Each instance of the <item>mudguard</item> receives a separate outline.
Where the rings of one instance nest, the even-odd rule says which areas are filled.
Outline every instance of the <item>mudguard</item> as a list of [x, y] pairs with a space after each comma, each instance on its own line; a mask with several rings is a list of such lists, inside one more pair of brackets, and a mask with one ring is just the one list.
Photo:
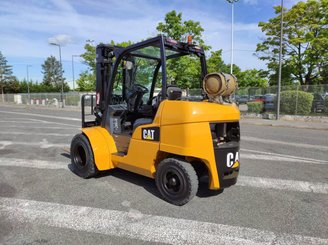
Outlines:
[[105, 128], [99, 127], [89, 127], [85, 128], [82, 128], [82, 132], [85, 134], [89, 141], [91, 145], [93, 151], [95, 164], [100, 171], [115, 168], [114, 163], [113, 165], [111, 154], [117, 152], [117, 149], [113, 138]]

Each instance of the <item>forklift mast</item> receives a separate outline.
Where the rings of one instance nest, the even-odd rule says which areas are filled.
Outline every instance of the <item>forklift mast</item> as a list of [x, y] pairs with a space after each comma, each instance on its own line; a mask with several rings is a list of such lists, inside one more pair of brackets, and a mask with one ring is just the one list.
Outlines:
[[115, 56], [113, 52], [116, 47], [109, 45], [101, 44], [96, 47], [96, 107], [102, 112], [104, 111], [105, 107], [105, 102], [106, 98], [105, 93], [106, 93], [111, 75], [111, 69], [113, 61], [113, 57]]

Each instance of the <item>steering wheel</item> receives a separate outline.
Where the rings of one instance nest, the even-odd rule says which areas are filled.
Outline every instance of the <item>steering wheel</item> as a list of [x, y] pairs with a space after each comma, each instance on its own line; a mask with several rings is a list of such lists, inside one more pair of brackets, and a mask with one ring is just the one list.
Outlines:
[[149, 90], [148, 88], [142, 85], [138, 84], [134, 84], [132, 89], [143, 94], [147, 93]]
[[149, 90], [148, 88], [142, 85], [138, 84], [134, 84], [129, 92], [128, 97], [128, 109], [129, 111], [138, 112], [138, 110], [142, 102], [142, 98], [144, 94], [148, 92]]

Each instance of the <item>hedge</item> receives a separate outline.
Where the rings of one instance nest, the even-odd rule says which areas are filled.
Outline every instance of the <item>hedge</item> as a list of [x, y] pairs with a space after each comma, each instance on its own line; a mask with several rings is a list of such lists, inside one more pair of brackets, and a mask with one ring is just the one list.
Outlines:
[[325, 97], [325, 111], [327, 115], [328, 113], [328, 95], [326, 96]]
[[261, 113], [263, 110], [263, 103], [261, 102], [247, 102], [248, 112], [257, 113]]
[[305, 92], [301, 91], [282, 91], [280, 95], [281, 98], [280, 103], [280, 110], [282, 113], [289, 114], [295, 114], [296, 110], [296, 103], [297, 105], [297, 114], [308, 115], [311, 111], [311, 110], [313, 99], [313, 95], [310, 93]]

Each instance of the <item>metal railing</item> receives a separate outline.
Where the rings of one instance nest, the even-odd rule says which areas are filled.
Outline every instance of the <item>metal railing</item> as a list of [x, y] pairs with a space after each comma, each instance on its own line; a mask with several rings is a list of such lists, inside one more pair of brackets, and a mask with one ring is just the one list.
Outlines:
[[[280, 110], [281, 114], [290, 115], [319, 115], [326, 116], [328, 113], [328, 84], [322, 85], [299, 85], [281, 86], [281, 95]], [[277, 104], [276, 98], [277, 92], [277, 86], [270, 86], [272, 87], [262, 88], [255, 87], [245, 88], [239, 88], [236, 94], [236, 101], [241, 105], [245, 104], [247, 106], [242, 106], [244, 111], [248, 111], [249, 103], [252, 102], [263, 102], [263, 107], [261, 112], [270, 113], [275, 113], [276, 108]]]
[[[24, 105], [49, 106], [56, 107], [60, 107], [61, 105], [61, 93], [34, 93], [26, 94], [28, 93], [20, 94], [3, 94], [2, 98], [0, 98], [0, 101], [7, 103], [19, 104]], [[81, 96], [88, 93], [70, 92], [68, 93], [64, 93], [63, 96], [63, 100], [64, 106], [75, 106], [80, 107], [81, 105]]]
[[[298, 85], [282, 86], [281, 91], [282, 94], [280, 108], [281, 106], [281, 114], [296, 115], [328, 115], [328, 84], [323, 85], [318, 85], [302, 86]], [[235, 100], [239, 104], [241, 111], [250, 112], [248, 104], [250, 102], [262, 102], [263, 104], [262, 110], [258, 113], [275, 113], [276, 103], [276, 99], [275, 101], [277, 87], [275, 86], [264, 88], [253, 87], [247, 88], [239, 88], [235, 95]], [[0, 102], [27, 105], [58, 107], [61, 107], [61, 93], [32, 93], [30, 94], [4, 94], [0, 96]], [[95, 93], [77, 92], [70, 92], [68, 93], [64, 93], [63, 98], [64, 107], [76, 107], [81, 108], [81, 97], [85, 94], [93, 94]], [[188, 89], [183, 91], [183, 97], [186, 97], [196, 101], [202, 98], [202, 93], [201, 89]], [[309, 102], [304, 103], [304, 95], [300, 92], [306, 92], [305, 98], [308, 94], [313, 99]], [[286, 91], [294, 91], [291, 93]]]

